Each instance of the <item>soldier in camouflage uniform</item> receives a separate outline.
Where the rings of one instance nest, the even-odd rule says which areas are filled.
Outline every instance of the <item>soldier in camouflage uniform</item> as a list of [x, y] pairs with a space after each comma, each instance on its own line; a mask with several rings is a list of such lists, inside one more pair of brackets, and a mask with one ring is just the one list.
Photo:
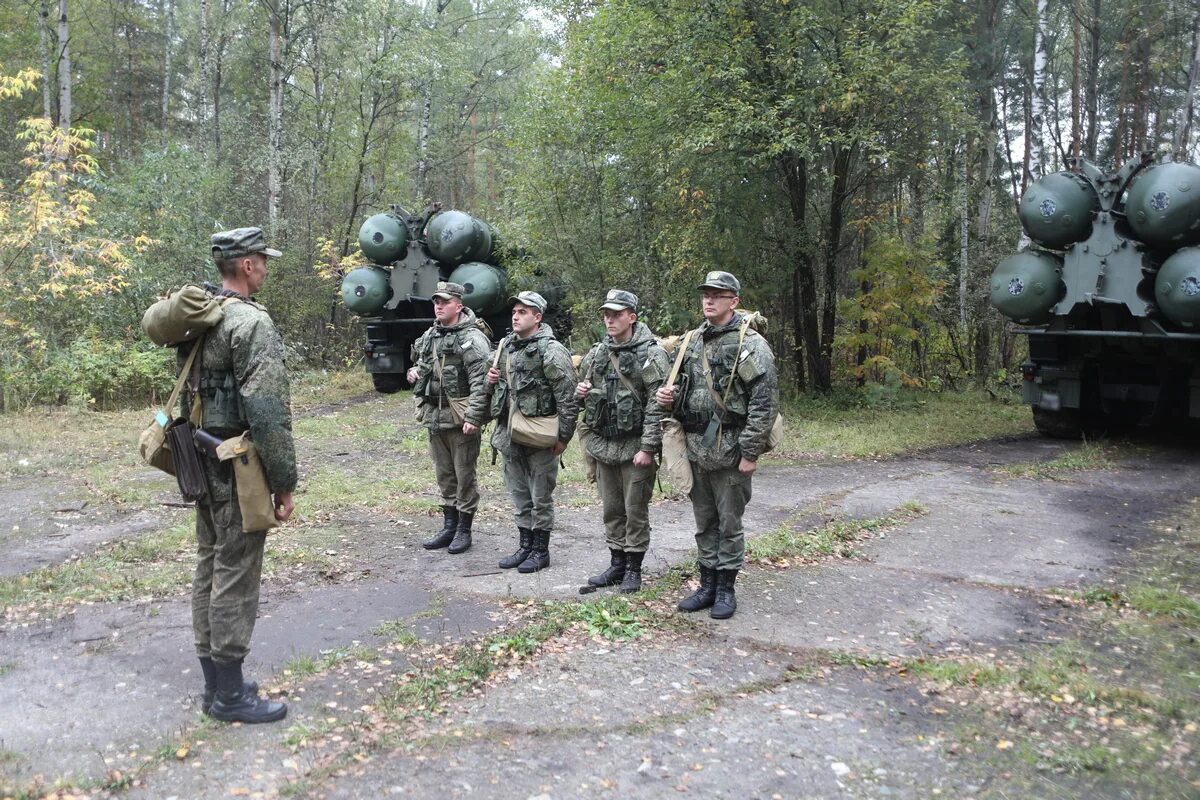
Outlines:
[[686, 434], [688, 456], [695, 477], [691, 495], [695, 519], [700, 579], [700, 589], [679, 603], [679, 609], [688, 612], [710, 607], [714, 619], [729, 619], [736, 609], [734, 585], [744, 557], [743, 512], [751, 496], [751, 481], [778, 411], [778, 380], [773, 355], [765, 339], [752, 329], [746, 330], [740, 349], [738, 345], [744, 315], [735, 311], [740, 301], [740, 282], [729, 272], [709, 271], [700, 289], [705, 320], [692, 339], [684, 355], [678, 383], [658, 389], [657, 401], [679, 419]]
[[[515, 506], [515, 518], [519, 533], [519, 547], [513, 554], [498, 563], [501, 568], [516, 568], [523, 573], [535, 572], [550, 566], [548, 546], [554, 519], [553, 493], [556, 483], [560, 457], [574, 433], [577, 411], [574, 394], [577, 382], [569, 351], [555, 339], [552, 329], [541, 321], [547, 305], [546, 300], [537, 292], [522, 292], [513, 299], [512, 324], [513, 334], [502, 343], [497, 366], [489, 369], [486, 379], [488, 389], [472, 397], [464, 431], [475, 429], [490, 418], [497, 421], [491, 445], [504, 454], [504, 476]], [[510, 402], [528, 417], [558, 417], [558, 440], [551, 448], [536, 449], [513, 442], [509, 428]]]
[[483, 392], [491, 353], [491, 344], [473, 311], [461, 303], [465, 288], [458, 283], [440, 282], [432, 296], [436, 321], [413, 345], [413, 366], [407, 374], [418, 403], [417, 416], [429, 431], [429, 449], [441, 493], [444, 525], [437, 535], [422, 544], [427, 549], [447, 548], [450, 554], [464, 553], [472, 544], [472, 524], [479, 500], [476, 478], [476, 464], [480, 449], [481, 436], [477, 428], [471, 433], [465, 433], [464, 420], [452, 406], [451, 398], [466, 400], [471, 394]]
[[[211, 252], [223, 282], [219, 295], [228, 298], [222, 320], [204, 335], [202, 352], [198, 356], [202, 428], [222, 440], [249, 431], [262, 461], [274, 502], [276, 520], [286, 521], [293, 512], [297, 470], [292, 433], [289, 386], [283, 342], [265, 307], [251, 299], [266, 280], [268, 258], [282, 255], [267, 247], [260, 228], [241, 228], [212, 235]], [[207, 497], [197, 502], [198, 559], [192, 589], [193, 626], [196, 649], [205, 679], [204, 711], [217, 720], [253, 723], [277, 721], [286, 715], [287, 705], [258, 697], [256, 684], [244, 682], [242, 670], [257, 616], [266, 531], [243, 531], [232, 461], [219, 461], [206, 453], [202, 456], [207, 478]], [[183, 395], [184, 414], [192, 405], [191, 389]]]
[[670, 370], [669, 358], [647, 326], [637, 320], [638, 297], [629, 291], [610, 290], [601, 308], [608, 335], [593, 347], [582, 360], [576, 398], [584, 402], [584, 421], [588, 434], [583, 440], [587, 453], [596, 461], [596, 480], [602, 503], [607, 542], [611, 557], [608, 569], [588, 579], [589, 586], [601, 587], [619, 584], [621, 593], [637, 592], [641, 587], [641, 567], [650, 539], [648, 508], [657, 471], [656, 454], [661, 450], [661, 409], [654, 396]]

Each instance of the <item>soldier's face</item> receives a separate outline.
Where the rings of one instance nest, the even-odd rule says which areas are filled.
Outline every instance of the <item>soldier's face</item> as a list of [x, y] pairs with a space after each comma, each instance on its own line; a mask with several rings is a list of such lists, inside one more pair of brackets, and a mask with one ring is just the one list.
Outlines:
[[250, 296], [256, 294], [264, 285], [267, 275], [267, 256], [260, 254], [253, 254], [245, 258], [241, 264], [246, 276]]
[[705, 318], [710, 324], [717, 325], [725, 324], [729, 321], [740, 301], [739, 296], [727, 290], [714, 290], [704, 289], [702, 293], [702, 311]]
[[518, 303], [513, 306], [512, 317], [512, 328], [515, 335], [520, 338], [524, 338], [532, 334], [536, 329], [542, 318], [542, 314], [532, 307]]
[[456, 322], [462, 310], [463, 306], [462, 302], [457, 298], [452, 298], [448, 299], [440, 297], [434, 297], [433, 300], [436, 321], [443, 325], [450, 325]]
[[607, 333], [616, 341], [622, 342], [628, 339], [637, 318], [635, 313], [628, 309], [617, 310], [603, 309], [602, 313]]

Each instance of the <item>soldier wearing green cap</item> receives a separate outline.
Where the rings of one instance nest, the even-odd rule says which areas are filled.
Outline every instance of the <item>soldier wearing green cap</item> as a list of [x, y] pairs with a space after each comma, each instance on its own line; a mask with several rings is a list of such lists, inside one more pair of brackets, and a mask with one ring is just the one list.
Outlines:
[[744, 560], [743, 512], [751, 497], [751, 481], [778, 411], [778, 379], [772, 351], [764, 338], [749, 326], [744, 314], [737, 311], [740, 301], [740, 281], [727, 271], [710, 271], [701, 285], [703, 321], [683, 352], [678, 382], [660, 387], [656, 396], [660, 405], [679, 420], [686, 434], [687, 450], [693, 473], [692, 503], [697, 528], [696, 537], [700, 575], [700, 588], [679, 603], [678, 609], [691, 612], [710, 607], [714, 619], [727, 619], [736, 612], [735, 582]]
[[[528, 290], [512, 297], [512, 334], [503, 341], [495, 365], [487, 371], [485, 390], [472, 396], [464, 430], [474, 429], [490, 419], [497, 420], [491, 445], [504, 454], [504, 476], [514, 504], [514, 515], [519, 534], [519, 549], [499, 563], [500, 568], [516, 568], [523, 573], [535, 572], [550, 566], [549, 542], [554, 520], [553, 493], [557, 479], [560, 457], [574, 433], [577, 413], [574, 393], [577, 380], [568, 349], [556, 340], [550, 326], [541, 322], [548, 304], [542, 295]], [[509, 420], [516, 409], [527, 418], [557, 419], [557, 435], [552, 446], [540, 448], [514, 442]]]
[[418, 403], [417, 418], [428, 429], [430, 454], [439, 486], [444, 519], [442, 529], [432, 538], [424, 542], [422, 547], [432, 550], [447, 548], [452, 555], [464, 552], [472, 545], [472, 526], [479, 500], [476, 478], [476, 469], [481, 437], [478, 427], [466, 425], [464, 412], [470, 395], [483, 391], [491, 352], [490, 340], [480, 327], [478, 317], [461, 301], [466, 288], [453, 282], [439, 282], [432, 297], [436, 322], [412, 345], [413, 366], [407, 375]]
[[649, 505], [657, 472], [656, 454], [661, 450], [661, 409], [654, 396], [669, 372], [669, 358], [648, 327], [637, 319], [638, 297], [630, 291], [610, 289], [600, 307], [607, 335], [590, 349], [580, 364], [581, 381], [576, 388], [576, 398], [583, 402], [584, 422], [588, 435], [582, 440], [588, 454], [596, 461], [596, 478], [611, 563], [606, 570], [588, 579], [588, 585], [596, 587], [619, 585], [623, 594], [640, 590], [642, 563], [650, 541]]
[[[274, 502], [276, 520], [286, 521], [293, 512], [297, 473], [290, 407], [290, 394], [283, 342], [265, 307], [252, 300], [267, 278], [268, 259], [282, 254], [267, 246], [261, 229], [249, 226], [216, 234], [211, 237], [211, 253], [222, 281], [223, 319], [200, 339], [198, 396], [202, 429], [223, 440], [249, 431], [260, 456]], [[231, 462], [204, 454], [208, 496], [197, 502], [198, 561], [192, 586], [192, 608], [195, 645], [205, 680], [203, 711], [217, 720], [252, 723], [277, 721], [286, 715], [287, 705], [257, 696], [257, 684], [244, 682], [242, 663], [248, 653], [258, 608], [262, 562], [266, 531], [244, 531]], [[182, 396], [185, 416], [193, 406], [191, 387]]]

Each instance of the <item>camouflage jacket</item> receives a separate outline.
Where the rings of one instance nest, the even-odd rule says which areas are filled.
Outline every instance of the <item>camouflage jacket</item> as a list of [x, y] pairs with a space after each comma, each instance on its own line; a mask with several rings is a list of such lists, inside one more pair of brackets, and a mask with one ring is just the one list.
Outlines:
[[[573, 435], [576, 423], [577, 405], [574, 394], [578, 382], [569, 351], [555, 339], [552, 328], [544, 323], [527, 339], [510, 337], [502, 343], [498, 366], [501, 380], [494, 386], [472, 395], [466, 419], [477, 425], [491, 418], [497, 422], [490, 443], [498, 450], [506, 453], [512, 444], [508, 428], [509, 402], [515, 401], [522, 413], [528, 416], [559, 416], [559, 441], [569, 442]], [[513, 386], [509, 381], [511, 372]]]
[[[589, 430], [585, 445], [588, 453], [597, 460], [607, 464], [618, 464], [631, 461], [638, 451], [657, 453], [661, 448], [661, 421], [664, 411], [653, 396], [669, 373], [671, 362], [646, 325], [638, 321], [628, 342], [617, 343], [607, 336], [586, 354], [580, 366], [581, 379], [591, 381], [592, 387], [583, 401], [584, 422]], [[620, 372], [633, 388], [632, 392], [619, 378], [609, 354], [616, 357]]]
[[[273, 493], [294, 491], [297, 483], [297, 469], [292, 430], [289, 383], [282, 340], [265, 307], [251, 300], [225, 303], [221, 321], [204, 335], [202, 352], [198, 355], [200, 380], [199, 391], [203, 403], [202, 427], [220, 437], [227, 438], [249, 430], [264, 466], [268, 484]], [[191, 405], [190, 387], [184, 392], [182, 409], [186, 415]], [[179, 356], [182, 360], [190, 349], [181, 347]]]
[[483, 390], [492, 352], [491, 344], [487, 336], [478, 326], [478, 319], [471, 309], [464, 307], [456, 324], [444, 327], [437, 323], [427, 330], [412, 346], [413, 360], [419, 374], [413, 388], [413, 395], [417, 402], [417, 419], [431, 430], [447, 430], [461, 427], [461, 423], [455, 420], [447, 398], [465, 398]]
[[[752, 329], [747, 330], [740, 351], [737, 345], [744, 314], [737, 313], [729, 323], [715, 327], [706, 322], [701, 325], [685, 353], [676, 392], [676, 401], [671, 414], [680, 420], [685, 431], [689, 458], [698, 468], [708, 471], [736, 466], [742, 457], [755, 462], [761, 454], [778, 410], [778, 376], [772, 352], [766, 340]], [[713, 393], [724, 399], [731, 374], [732, 383], [719, 434], [711, 444], [704, 444], [705, 432], [718, 408]]]

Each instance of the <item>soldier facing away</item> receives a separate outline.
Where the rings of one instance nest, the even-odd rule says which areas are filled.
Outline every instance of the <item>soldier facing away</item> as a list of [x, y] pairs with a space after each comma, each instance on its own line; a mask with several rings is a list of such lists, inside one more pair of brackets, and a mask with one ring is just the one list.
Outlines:
[[[536, 572], [549, 566], [549, 542], [554, 520], [553, 492], [556, 485], [560, 457], [575, 431], [577, 409], [574, 396], [577, 380], [568, 349], [555, 339], [551, 327], [541, 322], [548, 303], [539, 293], [527, 291], [513, 297], [512, 334], [503, 342], [495, 365], [488, 370], [486, 381], [489, 390], [473, 395], [463, 431], [473, 431], [490, 417], [497, 422], [490, 443], [504, 455], [504, 476], [514, 504], [514, 515], [519, 534], [519, 548], [498, 564], [503, 569], [517, 568], [522, 573]], [[510, 423], [516, 410], [526, 418], [557, 419], [557, 434], [553, 444], [542, 449], [514, 442]]]
[[[275, 519], [286, 522], [294, 510], [293, 492], [298, 481], [292, 430], [289, 386], [283, 342], [266, 309], [251, 298], [266, 281], [268, 259], [282, 254], [266, 246], [262, 230], [251, 226], [212, 235], [211, 252], [223, 282], [220, 295], [235, 300], [225, 303], [223, 319], [204, 335], [199, 361], [199, 395], [203, 408], [202, 429], [223, 440], [249, 430], [273, 496]], [[207, 496], [197, 502], [198, 558], [192, 590], [193, 637], [205, 680], [203, 710], [217, 720], [256, 723], [276, 721], [287, 715], [287, 705], [257, 696], [257, 684], [244, 682], [243, 669], [258, 610], [265, 531], [244, 531], [231, 460], [219, 461], [204, 450]], [[190, 389], [182, 401], [185, 415], [193, 403]]]
[[473, 311], [461, 303], [465, 288], [457, 283], [439, 282], [433, 297], [435, 323], [413, 345], [414, 365], [407, 374], [418, 402], [417, 417], [429, 431], [429, 448], [441, 494], [444, 523], [437, 535], [422, 544], [427, 549], [447, 548], [450, 554], [464, 553], [472, 544], [472, 523], [480, 499], [475, 477], [481, 437], [478, 426], [467, 426], [464, 412], [470, 396], [484, 389], [491, 346]]
[[700, 286], [704, 321], [687, 346], [677, 384], [661, 386], [656, 395], [659, 404], [679, 420], [686, 434], [687, 450], [693, 473], [692, 503], [695, 520], [700, 580], [699, 589], [677, 605], [680, 610], [690, 612], [711, 607], [710, 617], [726, 620], [736, 612], [735, 581], [743, 564], [745, 547], [742, 517], [751, 496], [751, 481], [778, 410], [778, 379], [773, 355], [765, 339], [744, 324], [744, 315], [736, 311], [740, 301], [740, 282], [729, 272], [711, 271]]
[[587, 581], [591, 587], [618, 585], [624, 594], [640, 590], [642, 563], [650, 542], [649, 505], [657, 472], [656, 454], [661, 450], [661, 420], [663, 411], [654, 396], [669, 371], [668, 356], [645, 324], [637, 320], [638, 297], [629, 291], [610, 290], [601, 308], [608, 335], [586, 354], [580, 365], [581, 380], [576, 389], [576, 398], [584, 402], [585, 450], [596, 461], [596, 478], [611, 562], [607, 569]]

